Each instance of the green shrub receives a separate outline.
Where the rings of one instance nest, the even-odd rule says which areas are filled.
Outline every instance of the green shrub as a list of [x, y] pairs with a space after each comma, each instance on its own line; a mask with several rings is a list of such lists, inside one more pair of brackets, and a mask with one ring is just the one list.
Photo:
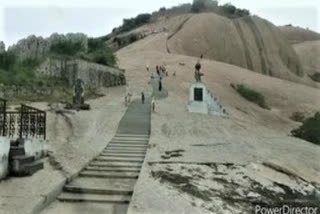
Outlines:
[[237, 8], [233, 5], [230, 3], [228, 3], [221, 6], [220, 7], [220, 14], [230, 18], [236, 18], [250, 15], [250, 13], [249, 11], [245, 9], [241, 9]]
[[315, 114], [314, 117], [309, 118], [304, 121], [302, 126], [297, 129], [292, 131], [292, 135], [298, 138], [300, 138], [318, 145], [320, 145], [320, 112], [319, 112]]
[[218, 1], [214, 0], [194, 0], [192, 5], [191, 8], [191, 12], [195, 13], [206, 12], [210, 11], [229, 18], [236, 18], [250, 15], [250, 13], [248, 10], [244, 9], [240, 9], [236, 7], [230, 3], [225, 4], [220, 6], [218, 6]]
[[70, 56], [74, 56], [78, 53], [83, 51], [84, 49], [84, 48], [81, 42], [74, 42], [67, 40], [65, 41], [61, 41], [54, 44], [50, 46], [50, 52], [55, 54], [62, 55]]
[[320, 72], [316, 72], [312, 75], [309, 75], [310, 77], [313, 81], [320, 82]]
[[294, 112], [290, 118], [291, 119], [294, 121], [299, 122], [303, 122], [306, 118], [305, 113], [301, 112]]
[[0, 69], [7, 70], [8, 70], [15, 64], [16, 60], [16, 58], [14, 54], [10, 52], [7, 51], [7, 52], [0, 53]]
[[197, 13], [209, 10], [209, 11], [218, 7], [218, 2], [215, 0], [194, 0], [191, 8], [191, 12]]
[[[145, 24], [149, 23], [149, 22], [151, 18], [151, 14], [141, 14], [137, 16], [137, 17], [129, 19], [124, 19], [123, 21], [123, 25], [119, 27], [119, 32], [121, 33], [130, 31]], [[118, 30], [113, 30], [116, 31]]]
[[111, 48], [109, 48], [109, 46], [105, 44], [103, 39], [89, 39], [88, 42], [88, 53], [86, 56], [82, 57], [86, 60], [92, 61], [96, 63], [105, 65], [114, 66], [116, 65], [116, 57], [113, 52]]
[[40, 63], [40, 61], [32, 59], [26, 59], [21, 62], [17, 62], [11, 66], [9, 70], [0, 70], [0, 83], [6, 85], [29, 86], [32, 86], [38, 84], [39, 82], [34, 72], [34, 70]]
[[247, 86], [240, 84], [241, 85], [236, 85], [238, 86], [231, 85], [240, 95], [249, 101], [254, 103], [258, 105], [263, 108], [268, 109], [270, 108], [266, 104], [264, 96], [260, 93], [252, 89]]
[[222, 5], [221, 8], [225, 14], [235, 14], [237, 9], [235, 6], [230, 3], [229, 3]]

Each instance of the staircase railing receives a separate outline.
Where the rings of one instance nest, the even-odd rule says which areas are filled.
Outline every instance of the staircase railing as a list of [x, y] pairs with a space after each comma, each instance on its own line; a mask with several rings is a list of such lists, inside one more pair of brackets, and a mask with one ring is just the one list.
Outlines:
[[21, 105], [20, 111], [6, 111], [7, 101], [0, 98], [0, 135], [12, 138], [17, 137], [21, 139], [26, 139], [30, 137], [35, 138], [41, 138], [46, 139], [46, 112], [26, 105]]
[[7, 100], [0, 98], [0, 136], [5, 136], [6, 132], [5, 123], [6, 125], [6, 112]]

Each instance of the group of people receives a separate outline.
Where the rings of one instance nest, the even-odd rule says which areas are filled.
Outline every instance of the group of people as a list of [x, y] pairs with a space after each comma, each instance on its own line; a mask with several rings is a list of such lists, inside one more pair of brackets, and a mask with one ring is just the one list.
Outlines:
[[158, 76], [161, 76], [161, 73], [166, 76], [168, 76], [168, 72], [165, 66], [163, 65], [158, 66], [157, 64], [156, 69], [156, 71]]

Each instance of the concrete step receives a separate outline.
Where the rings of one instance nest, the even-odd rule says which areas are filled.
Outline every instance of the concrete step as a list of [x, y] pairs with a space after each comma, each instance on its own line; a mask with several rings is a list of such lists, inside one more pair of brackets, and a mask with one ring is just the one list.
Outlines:
[[27, 173], [28, 175], [32, 175], [38, 171], [44, 168], [44, 166], [43, 162], [33, 162], [35, 163], [27, 164], [24, 165]]
[[65, 185], [63, 189], [64, 192], [73, 193], [89, 194], [104, 195], [132, 195], [133, 191], [134, 190], [124, 190], [108, 188], [99, 188], [89, 187], [70, 185]]
[[33, 156], [17, 155], [19, 156], [11, 156], [10, 159], [12, 161], [16, 161], [20, 163], [21, 164], [26, 164], [31, 163], [35, 161], [35, 157]]
[[140, 168], [120, 167], [119, 168], [115, 167], [95, 167], [89, 166], [84, 169], [87, 171], [104, 172], [131, 172], [140, 173], [141, 169]]
[[122, 155], [127, 154], [131, 155], [129, 154], [136, 155], [144, 155], [144, 156], [146, 155], [146, 151], [130, 151], [114, 150], [106, 150], [108, 151], [104, 151], [100, 154], [108, 155], [109, 154], [118, 154]]
[[115, 137], [128, 137], [126, 138], [130, 137], [128, 138], [132, 137], [135, 138], [133, 137], [137, 137], [142, 138], [140, 137], [145, 138], [150, 138], [150, 135], [148, 134], [132, 134], [120, 133], [116, 133]]
[[106, 178], [106, 179], [87, 177], [78, 177], [75, 179], [70, 183], [69, 184], [73, 186], [85, 187], [99, 189], [103, 189], [108, 188], [119, 190], [133, 191], [135, 185], [137, 181], [137, 179], [120, 179]]
[[44, 164], [41, 162], [31, 162], [33, 163], [28, 163], [24, 164], [16, 165], [11, 168], [10, 173], [11, 175], [20, 177], [23, 176], [30, 176], [37, 172], [38, 171], [44, 168]]
[[147, 150], [147, 148], [118, 148], [113, 147], [109, 148], [104, 149], [103, 153], [104, 152], [111, 152], [115, 151], [130, 152], [146, 152]]
[[81, 194], [65, 193], [65, 192], [60, 195], [59, 195], [57, 199], [60, 201], [65, 202], [82, 202], [101, 203], [129, 203], [131, 199], [131, 196], [117, 195], [106, 195], [86, 194]]
[[143, 154], [139, 155], [133, 154], [116, 154], [112, 153], [106, 154], [103, 153], [102, 155], [101, 153], [99, 157], [117, 157], [122, 158], [120, 157], [127, 158], [145, 158], [145, 155]]
[[146, 143], [149, 142], [149, 139], [145, 139], [131, 138], [115, 138], [111, 139], [111, 141], [122, 142], [142, 142]]
[[114, 145], [109, 145], [108, 144], [107, 149], [110, 148], [116, 149], [114, 148], [123, 149], [127, 149], [125, 148], [130, 149], [130, 148], [137, 149], [147, 149], [148, 147], [148, 145], [126, 145], [112, 144]]
[[149, 138], [130, 138], [118, 137], [114, 137], [113, 139], [112, 137], [112, 141], [127, 141], [132, 142], [130, 141], [144, 142], [148, 142], [149, 140]]
[[140, 168], [142, 167], [142, 163], [123, 162], [109, 162], [101, 161], [103, 162], [99, 161], [94, 161], [90, 163], [89, 166], [96, 167], [124, 167], [124, 168], [128, 167], [133, 168]]
[[117, 178], [130, 179], [134, 178], [134, 179], [138, 178], [139, 174], [140, 173], [124, 172], [98, 172], [86, 171], [86, 170], [80, 173], [81, 178], [82, 177], [102, 178]]
[[119, 142], [115, 141], [110, 141], [108, 145], [137, 145], [144, 146], [149, 145], [148, 143], [140, 142], [129, 142], [117, 141]]
[[9, 157], [18, 156], [25, 156], [25, 150], [23, 146], [10, 146], [10, 148]]
[[122, 158], [113, 157], [107, 158], [109, 157], [98, 157], [94, 160], [98, 161], [113, 162], [123, 162], [138, 163], [142, 163], [144, 162], [144, 158], [130, 158], [120, 157]]

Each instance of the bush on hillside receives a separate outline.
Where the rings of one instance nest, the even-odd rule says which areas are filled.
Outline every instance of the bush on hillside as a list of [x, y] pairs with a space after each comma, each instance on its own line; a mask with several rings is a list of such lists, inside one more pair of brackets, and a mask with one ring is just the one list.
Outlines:
[[250, 14], [249, 10], [236, 8], [235, 6], [230, 3], [228, 3], [221, 6], [220, 7], [222, 14], [220, 14], [228, 17], [231, 18], [236, 18], [250, 15]]
[[[149, 23], [149, 22], [151, 18], [151, 14], [141, 14], [137, 16], [137, 17], [129, 19], [125, 19], [123, 20], [123, 24], [122, 26], [118, 28], [118, 31], [121, 33], [130, 31], [145, 24]], [[115, 33], [117, 30], [114, 30]]]
[[68, 40], [64, 41], [60, 41], [50, 46], [50, 52], [55, 54], [62, 55], [70, 56], [74, 56], [83, 51], [84, 51], [84, 48], [81, 42], [74, 42]]
[[303, 122], [302, 126], [297, 129], [292, 131], [292, 135], [298, 138], [300, 138], [315, 144], [320, 145], [320, 112], [318, 112], [312, 117], [307, 119]]
[[8, 70], [12, 68], [12, 67], [15, 63], [16, 62], [16, 58], [14, 54], [10, 52], [6, 51], [7, 52], [0, 53], [0, 69], [4, 70]]
[[236, 85], [231, 84], [232, 87], [243, 97], [249, 101], [254, 103], [265, 109], [269, 109], [268, 105], [266, 103], [265, 98], [262, 94], [258, 92], [253, 89], [249, 88], [249, 87], [242, 84], [238, 85], [234, 86]]
[[39, 82], [36, 77], [34, 70], [40, 63], [39, 61], [31, 59], [26, 59], [26, 60], [14, 64], [10, 69], [6, 70], [0, 70], [0, 83], [6, 85], [29, 86], [33, 86], [39, 84]]
[[309, 75], [312, 80], [316, 82], [320, 82], [320, 72], [316, 72], [312, 75]]
[[218, 5], [218, 1], [214, 0], [194, 0], [191, 8], [191, 12], [195, 13], [206, 12], [210, 11], [229, 18], [236, 18], [250, 15], [250, 13], [248, 10], [244, 9], [240, 9], [236, 7], [230, 3], [225, 4], [221, 6]]
[[88, 42], [88, 56], [84, 59], [100, 64], [111, 66], [115, 66], [116, 64], [116, 58], [112, 50], [105, 44], [103, 39], [89, 39]]
[[192, 5], [191, 12], [197, 13], [212, 9], [217, 8], [218, 6], [218, 2], [215, 0], [194, 0]]
[[290, 118], [291, 119], [294, 121], [299, 122], [304, 122], [304, 121], [306, 118], [305, 113], [301, 112], [294, 112]]

